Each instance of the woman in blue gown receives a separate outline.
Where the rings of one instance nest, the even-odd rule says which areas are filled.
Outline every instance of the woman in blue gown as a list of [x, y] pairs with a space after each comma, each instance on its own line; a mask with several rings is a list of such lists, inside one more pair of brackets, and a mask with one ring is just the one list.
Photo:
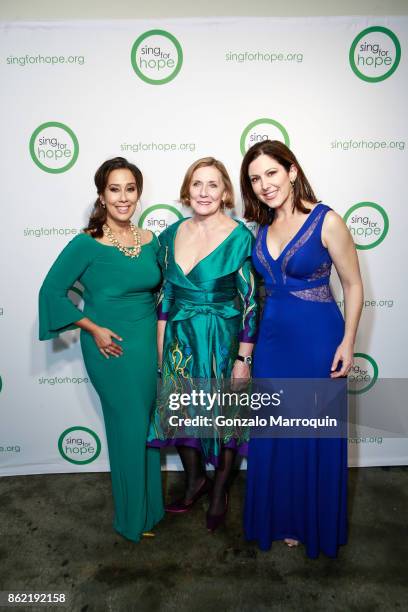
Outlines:
[[[350, 234], [342, 219], [327, 206], [317, 201], [312, 189], [293, 153], [279, 141], [263, 141], [250, 148], [244, 158], [241, 170], [241, 187], [245, 208], [245, 217], [260, 224], [253, 255], [254, 265], [264, 280], [266, 294], [264, 310], [254, 357], [253, 378], [336, 378], [346, 376], [352, 365], [355, 336], [362, 307], [363, 293], [356, 251]], [[339, 546], [347, 542], [347, 438], [332, 438], [251, 438], [249, 448], [244, 524], [246, 539], [257, 541], [261, 550], [268, 550], [274, 540], [284, 540], [288, 546], [304, 545], [308, 556], [314, 559], [321, 552], [335, 558]], [[345, 298], [345, 322], [330, 291], [329, 282], [332, 262], [338, 272]]]

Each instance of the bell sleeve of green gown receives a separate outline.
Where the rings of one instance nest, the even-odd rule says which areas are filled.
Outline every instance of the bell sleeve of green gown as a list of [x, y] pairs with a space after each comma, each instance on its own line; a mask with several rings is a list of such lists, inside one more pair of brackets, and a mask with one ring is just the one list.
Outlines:
[[246, 258], [236, 274], [236, 279], [238, 294], [240, 302], [241, 317], [240, 330], [238, 338], [240, 342], [255, 343], [257, 338], [258, 309], [257, 294], [257, 284], [254, 270], [252, 265], [251, 258]]
[[39, 340], [51, 339], [65, 331], [77, 327], [73, 324], [84, 316], [81, 310], [77, 308], [69, 298], [67, 294], [75, 281], [79, 280], [91, 262], [92, 252], [90, 237], [84, 234], [80, 234], [70, 241], [60, 254], [49, 271], [42, 285], [39, 295]]

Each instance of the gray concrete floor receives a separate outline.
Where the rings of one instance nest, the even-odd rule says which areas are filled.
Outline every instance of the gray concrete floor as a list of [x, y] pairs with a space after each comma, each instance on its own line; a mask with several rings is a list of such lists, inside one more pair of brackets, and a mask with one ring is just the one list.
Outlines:
[[[317, 560], [306, 559], [303, 548], [290, 549], [279, 542], [266, 554], [243, 540], [241, 518], [245, 473], [239, 473], [231, 488], [231, 502], [226, 526], [210, 535], [204, 525], [206, 502], [201, 499], [190, 513], [178, 516], [168, 514], [156, 530], [156, 537], [134, 544], [121, 538], [111, 530], [112, 508], [109, 474], [75, 474], [7, 477], [0, 479], [0, 590], [14, 590], [66, 592], [70, 597], [69, 607], [19, 608], [29, 610], [71, 610], [85, 612], [140, 612], [274, 611], [380, 611], [408, 610], [408, 467], [350, 469], [350, 529], [349, 544], [341, 549], [338, 559], [331, 560], [322, 556]], [[163, 473], [166, 498], [173, 498], [183, 487], [182, 473]]]

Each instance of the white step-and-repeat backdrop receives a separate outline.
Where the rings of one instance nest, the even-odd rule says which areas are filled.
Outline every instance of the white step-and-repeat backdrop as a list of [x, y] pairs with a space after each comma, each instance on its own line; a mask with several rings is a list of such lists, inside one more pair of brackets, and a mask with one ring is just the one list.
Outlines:
[[[391, 400], [382, 387], [382, 379], [407, 379], [407, 297], [405, 264], [408, 260], [407, 163], [407, 17], [314, 18], [215, 18], [156, 21], [1, 23], [0, 69], [2, 88], [1, 134], [5, 145], [0, 165], [2, 191], [0, 324], [2, 343], [0, 362], [0, 475], [77, 471], [102, 471], [109, 468], [101, 408], [83, 366], [77, 332], [69, 333], [54, 342], [38, 342], [37, 296], [43, 277], [60, 250], [83, 227], [94, 199], [93, 174], [103, 160], [121, 154], [139, 165], [146, 178], [139, 223], [158, 233], [181, 215], [177, 199], [184, 172], [195, 159], [212, 154], [226, 164], [237, 188], [242, 153], [253, 143], [264, 138], [281, 139], [293, 149], [320, 198], [344, 216], [359, 250], [366, 297], [357, 343], [353, 377], [357, 385], [349, 398], [353, 420], [369, 426], [350, 426], [350, 465], [391, 465], [408, 463], [408, 443], [394, 427], [394, 437], [370, 433], [371, 415], [386, 413]], [[337, 299], [343, 302], [337, 280], [333, 278]], [[167, 467], [179, 466], [174, 456], [167, 460]]]

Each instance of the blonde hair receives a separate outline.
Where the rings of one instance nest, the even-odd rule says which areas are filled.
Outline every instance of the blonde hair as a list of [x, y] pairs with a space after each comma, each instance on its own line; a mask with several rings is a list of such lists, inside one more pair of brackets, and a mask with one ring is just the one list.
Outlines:
[[230, 209], [234, 208], [234, 192], [231, 180], [225, 167], [222, 162], [212, 157], [206, 157], [198, 160], [189, 167], [185, 175], [180, 191], [180, 201], [185, 206], [190, 206], [190, 187], [193, 175], [196, 170], [203, 167], [215, 167], [221, 174], [226, 194], [225, 198], [223, 200], [224, 207]]

